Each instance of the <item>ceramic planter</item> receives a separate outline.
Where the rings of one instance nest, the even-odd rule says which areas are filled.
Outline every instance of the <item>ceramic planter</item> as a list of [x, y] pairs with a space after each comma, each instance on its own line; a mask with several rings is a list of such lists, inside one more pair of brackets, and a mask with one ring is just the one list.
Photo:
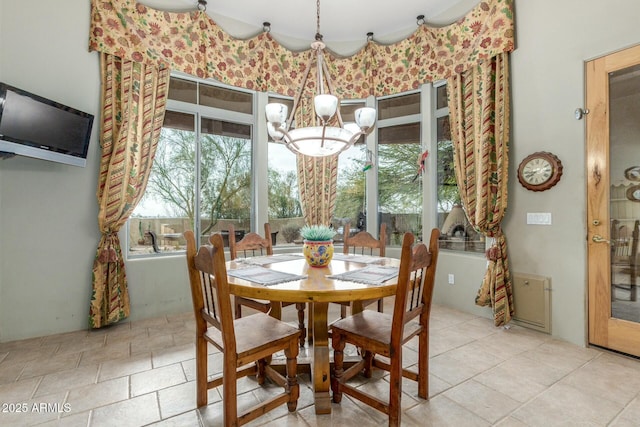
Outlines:
[[334, 253], [334, 247], [333, 240], [323, 241], [314, 241], [304, 240], [303, 249], [303, 253], [309, 265], [312, 267], [320, 268], [325, 267], [330, 263]]

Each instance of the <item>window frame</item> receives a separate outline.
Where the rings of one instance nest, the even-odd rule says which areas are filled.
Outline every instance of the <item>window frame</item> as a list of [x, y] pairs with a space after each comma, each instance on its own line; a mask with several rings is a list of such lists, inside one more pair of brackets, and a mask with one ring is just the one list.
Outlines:
[[[375, 130], [365, 138], [366, 149], [373, 154], [373, 166], [365, 177], [365, 204], [367, 212], [375, 212], [377, 215], [367, 215], [366, 229], [377, 237], [380, 224], [378, 220], [378, 129], [405, 124], [418, 123], [420, 127], [420, 143], [422, 152], [427, 149], [430, 153], [426, 161], [422, 189], [422, 225], [423, 235], [433, 227], [438, 227], [437, 186], [437, 119], [448, 114], [448, 108], [435, 109], [438, 88], [446, 84], [445, 79], [437, 82], [424, 84], [420, 88], [398, 94], [375, 98], [371, 96], [365, 99], [341, 100], [342, 104], [364, 103], [367, 107], [376, 107], [380, 101], [415, 94], [420, 96], [420, 113], [377, 120]], [[263, 112], [270, 98], [289, 98], [273, 93], [252, 91], [227, 85], [210, 80], [206, 80], [172, 71], [171, 77], [224, 88], [252, 95], [253, 105], [253, 114], [244, 113], [169, 99], [167, 101], [167, 110], [189, 114], [193, 114], [197, 140], [196, 149], [196, 165], [198, 169], [201, 158], [200, 137], [200, 120], [206, 118], [244, 124], [251, 126], [251, 210], [250, 217], [251, 231], [256, 231], [257, 226], [269, 221], [268, 182], [268, 145], [269, 138]], [[138, 259], [182, 255], [184, 251], [137, 254], [130, 253], [130, 235], [128, 219], [125, 229], [126, 259]], [[200, 201], [197, 197], [195, 223], [192, 229], [200, 236]], [[441, 248], [449, 252], [479, 256], [479, 252]], [[291, 251], [291, 246], [274, 247], [276, 251]], [[200, 174], [199, 169], [196, 175], [196, 187], [200, 187]]]

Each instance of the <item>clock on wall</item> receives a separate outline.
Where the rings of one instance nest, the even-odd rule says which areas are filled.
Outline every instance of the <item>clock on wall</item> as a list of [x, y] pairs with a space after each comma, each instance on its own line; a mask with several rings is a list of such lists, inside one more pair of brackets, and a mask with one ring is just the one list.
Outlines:
[[563, 168], [561, 161], [554, 154], [547, 152], [537, 152], [529, 155], [523, 159], [518, 168], [518, 178], [520, 183], [529, 190], [534, 191], [544, 191], [556, 185], [562, 176]]

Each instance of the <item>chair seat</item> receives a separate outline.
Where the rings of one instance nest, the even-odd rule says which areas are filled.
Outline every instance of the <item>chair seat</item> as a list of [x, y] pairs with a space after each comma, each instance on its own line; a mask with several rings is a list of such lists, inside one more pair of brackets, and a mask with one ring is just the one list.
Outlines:
[[[380, 346], [385, 347], [390, 345], [391, 332], [393, 325], [393, 315], [370, 310], [365, 310], [363, 312], [338, 320], [331, 325], [332, 333], [336, 330], [355, 336], [375, 342]], [[404, 328], [403, 343], [420, 333], [421, 327], [419, 323], [413, 321], [407, 323]]]
[[[236, 351], [240, 360], [243, 355], [259, 352], [263, 349], [273, 348], [275, 342], [282, 340], [284, 348], [290, 337], [301, 333], [298, 328], [278, 320], [264, 313], [257, 313], [234, 320], [234, 324], [236, 339]], [[222, 351], [223, 347], [222, 338], [220, 331], [214, 328], [208, 328], [206, 335], [207, 339], [215, 346]]]

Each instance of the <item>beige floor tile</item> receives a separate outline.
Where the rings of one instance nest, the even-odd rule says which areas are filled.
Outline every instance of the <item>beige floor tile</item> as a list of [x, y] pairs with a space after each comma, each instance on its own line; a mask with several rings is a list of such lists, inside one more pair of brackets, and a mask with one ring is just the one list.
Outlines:
[[38, 377], [36, 378], [30, 378], [11, 383], [0, 385], [0, 403], [5, 404], [23, 402], [31, 398], [35, 392], [36, 389], [42, 378]]
[[[499, 365], [500, 372], [506, 373], [505, 377], [510, 378], [524, 380], [537, 383], [543, 386], [550, 386], [569, 373], [564, 369], [557, 368], [553, 366], [536, 362], [521, 354], [507, 360]], [[484, 373], [480, 375], [485, 376]]]
[[199, 416], [196, 410], [194, 410], [170, 418], [164, 419], [156, 423], [151, 424], [148, 426], [159, 427], [196, 427], [201, 425]]
[[570, 386], [561, 384], [556, 384], [543, 392], [535, 398], [522, 406], [513, 413], [513, 417], [533, 427], [545, 427], [575, 425], [580, 426], [586, 425], [599, 426], [605, 426], [623, 409], [623, 405], [611, 401], [602, 396], [596, 396]]
[[82, 352], [79, 364], [81, 366], [94, 365], [103, 363], [112, 360], [127, 357], [130, 355], [130, 342], [118, 342], [116, 343], [112, 343], [102, 347], [88, 350]]
[[159, 421], [161, 419], [157, 401], [156, 393], [152, 393], [145, 395], [136, 397], [98, 408], [93, 411], [91, 419], [91, 426], [142, 426], [150, 423]]
[[640, 370], [628, 367], [623, 364], [617, 363], [617, 359], [609, 359], [595, 358], [579, 370], [571, 373], [561, 380], [560, 383], [572, 386], [585, 392], [592, 394], [597, 397], [602, 397], [626, 406], [640, 391]]
[[358, 427], [377, 427], [381, 425], [384, 419], [374, 410], [370, 408], [361, 407], [353, 401], [347, 397], [344, 397], [340, 404], [332, 404], [332, 414], [316, 414], [313, 405], [297, 410], [297, 416], [303, 420], [310, 426], [353, 427], [356, 419]]
[[131, 341], [131, 355], [161, 350], [165, 348], [174, 346], [173, 336], [170, 334], [168, 335], [157, 335], [153, 337], [143, 338], [139, 338]]
[[511, 357], [519, 355], [523, 353], [532, 351], [546, 341], [549, 337], [541, 333], [535, 332], [533, 335], [523, 332], [521, 327], [513, 327], [509, 329], [498, 328], [495, 334], [487, 336], [476, 341], [476, 345], [485, 347], [486, 351], [489, 351], [503, 358]]
[[640, 420], [640, 396], [637, 395], [624, 409], [614, 421], [609, 425], [612, 427], [633, 426], [637, 426]]
[[446, 352], [470, 343], [474, 340], [469, 336], [460, 332], [457, 327], [455, 328], [445, 328], [433, 331], [430, 334], [429, 346], [430, 356], [433, 357]]
[[450, 399], [456, 403], [486, 420], [493, 423], [505, 417], [519, 406], [519, 402], [502, 393], [473, 380], [469, 380], [445, 392], [444, 396]]
[[484, 351], [482, 347], [474, 343], [471, 343], [466, 345], [441, 354], [430, 359], [430, 372], [452, 385], [459, 384], [476, 375], [501, 363], [504, 359], [494, 355], [490, 352]]
[[195, 344], [191, 343], [188, 344], [178, 345], [157, 350], [152, 352], [152, 359], [153, 367], [155, 368], [164, 366], [195, 358]]
[[186, 378], [183, 370], [181, 364], [178, 363], [171, 365], [138, 373], [131, 375], [131, 396], [137, 396], [163, 389], [168, 387], [186, 382]]
[[[162, 418], [168, 418], [189, 411], [196, 409], [196, 384], [193, 382], [187, 382], [160, 390], [158, 392], [159, 405]], [[217, 392], [214, 396], [219, 396]]]
[[492, 389], [500, 392], [519, 402], [524, 403], [542, 392], [547, 387], [538, 382], [535, 372], [519, 374], [519, 364], [514, 364], [508, 361], [500, 365], [476, 376], [472, 379]]
[[[209, 354], [208, 359], [208, 368], [209, 376], [219, 375], [222, 371], [223, 357], [222, 353], [217, 352], [213, 354]], [[195, 358], [191, 358], [193, 359], [186, 360], [181, 363], [187, 379], [188, 381], [192, 381], [196, 379], [195, 372]]]
[[68, 416], [64, 416], [67, 414], [61, 414], [61, 417], [42, 424], [36, 425], [39, 427], [86, 427], [89, 425], [89, 421], [91, 413], [91, 411], [87, 411], [81, 413], [73, 414]]
[[137, 373], [149, 370], [152, 368], [151, 358], [150, 354], [140, 355], [111, 360], [102, 364], [100, 370], [98, 381], [103, 381], [114, 378], [126, 376]]
[[23, 351], [26, 353], [36, 350], [42, 346], [43, 337], [39, 337], [35, 338], [31, 338], [22, 340], [11, 341], [11, 342], [0, 343], [0, 352], [3, 353], [17, 351]]
[[449, 399], [443, 395], [439, 395], [429, 401], [421, 403], [404, 412], [402, 420], [403, 425], [414, 426], [461, 427], [478, 427], [489, 426], [490, 423]]
[[57, 352], [60, 346], [59, 344], [49, 344], [44, 346], [40, 346], [33, 348], [30, 346], [23, 348], [18, 348], [12, 351], [9, 351], [1, 363], [9, 363], [18, 361], [23, 362], [28, 362], [36, 360], [48, 359]]
[[71, 406], [72, 413], [76, 413], [121, 401], [129, 398], [129, 377], [122, 377], [74, 389], [70, 391], [68, 396], [67, 401]]
[[133, 321], [130, 322], [131, 326], [131, 329], [143, 329], [160, 327], [169, 325], [166, 316], [162, 316], [160, 317], [152, 318]]
[[523, 353], [524, 356], [538, 362], [545, 363], [560, 368], [570, 370], [578, 368], [602, 353], [597, 350], [589, 348], [581, 348], [572, 344], [554, 339], [550, 339], [534, 349]]
[[129, 323], [125, 323], [126, 327], [121, 327], [117, 329], [110, 330], [106, 335], [106, 345], [112, 345], [119, 342], [126, 342], [127, 344], [131, 341], [138, 339], [143, 339], [149, 337], [148, 332], [146, 328], [140, 328], [132, 329]]
[[60, 391], [64, 391], [83, 386], [96, 383], [98, 374], [98, 365], [93, 366], [83, 367], [56, 372], [44, 376], [35, 393], [36, 397]]
[[15, 360], [11, 361], [5, 361], [0, 364], [0, 385], [15, 382], [21, 375], [23, 370], [26, 366], [28, 362], [23, 360]]
[[77, 353], [102, 348], [105, 346], [105, 337], [101, 335], [92, 335], [85, 331], [82, 333], [74, 333], [64, 334], [64, 337], [60, 339], [54, 339], [48, 340], [46, 336], [43, 342], [44, 346], [48, 345], [59, 344], [59, 348], [56, 354], [71, 353]]
[[62, 354], [49, 355], [48, 357], [39, 358], [29, 361], [24, 368], [20, 376], [21, 379], [39, 376], [48, 374], [64, 370], [72, 369], [77, 367], [82, 353], [66, 353]]
[[512, 417], [507, 417], [494, 424], [497, 427], [527, 427], [527, 424], [523, 422]]

